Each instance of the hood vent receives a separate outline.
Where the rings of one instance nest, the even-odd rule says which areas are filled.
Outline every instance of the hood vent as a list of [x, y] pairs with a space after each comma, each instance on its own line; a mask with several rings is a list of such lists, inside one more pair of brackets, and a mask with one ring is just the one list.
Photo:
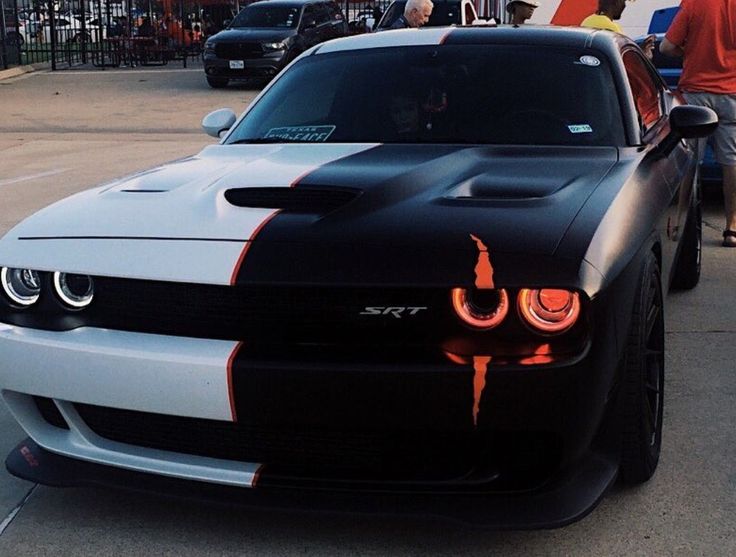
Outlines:
[[225, 198], [231, 204], [238, 207], [278, 209], [301, 213], [326, 213], [342, 207], [360, 195], [359, 190], [333, 188], [303, 187], [292, 188], [284, 187], [251, 187], [230, 189], [225, 192]]

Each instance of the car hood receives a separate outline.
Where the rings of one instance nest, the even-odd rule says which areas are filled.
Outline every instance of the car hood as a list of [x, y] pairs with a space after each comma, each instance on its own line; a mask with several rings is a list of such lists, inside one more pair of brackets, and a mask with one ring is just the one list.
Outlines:
[[[435, 282], [445, 282], [441, 268], [474, 263], [481, 244], [495, 257], [513, 260], [552, 258], [563, 236], [587, 199], [618, 159], [616, 148], [486, 147], [395, 145], [288, 144], [211, 146], [196, 156], [174, 162], [68, 198], [43, 210], [16, 226], [0, 243], [0, 265], [21, 264], [7, 261], [8, 244], [17, 240], [39, 255], [47, 242], [79, 251], [84, 244], [91, 259], [100, 251], [89, 247], [108, 240], [106, 249], [119, 250], [126, 241], [142, 246], [166, 246], [165, 251], [202, 251], [205, 259], [221, 248], [227, 252], [217, 277], [205, 282], [300, 280], [311, 274], [314, 281], [328, 281], [338, 267], [339, 280], [355, 280], [356, 275], [385, 281], [386, 266], [400, 266]], [[72, 270], [106, 273], [78, 257]], [[36, 268], [58, 268], [58, 257], [53, 265], [32, 260]], [[246, 266], [242, 262], [245, 245], [249, 249]], [[155, 258], [164, 261], [173, 256], [166, 253]], [[198, 257], [179, 254], [192, 262]], [[54, 259], [49, 253], [40, 259]]]
[[263, 41], [275, 42], [283, 40], [296, 34], [296, 29], [264, 28], [235, 28], [222, 31], [210, 38], [208, 42], [212, 41], [218, 43], [258, 42]]

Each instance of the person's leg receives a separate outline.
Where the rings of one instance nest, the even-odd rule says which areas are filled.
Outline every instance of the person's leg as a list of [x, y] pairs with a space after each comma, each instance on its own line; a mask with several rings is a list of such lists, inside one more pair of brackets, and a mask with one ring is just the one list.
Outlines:
[[711, 95], [712, 105], [719, 117], [719, 125], [713, 136], [716, 159], [721, 166], [723, 174], [723, 192], [724, 196], [725, 228], [723, 245], [729, 247], [736, 247], [736, 95]]
[[[736, 166], [730, 166], [722, 165], [723, 175], [723, 184], [724, 204], [726, 223], [726, 230], [736, 231]], [[724, 245], [731, 247], [736, 247], [736, 237], [727, 235], [724, 239]]]

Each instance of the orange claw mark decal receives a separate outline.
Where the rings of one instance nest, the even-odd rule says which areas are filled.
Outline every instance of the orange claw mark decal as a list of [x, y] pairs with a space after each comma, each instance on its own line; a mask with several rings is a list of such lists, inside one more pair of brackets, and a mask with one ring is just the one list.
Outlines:
[[551, 354], [551, 346], [548, 344], [541, 344], [536, 349], [533, 356], [522, 359], [518, 362], [522, 365], [536, 365], [547, 364], [553, 362], [554, 358]]
[[477, 237], [471, 234], [470, 237], [476, 242], [479, 252], [478, 260], [475, 269], [476, 278], [475, 285], [477, 289], [491, 289], [495, 288], [493, 280], [494, 271], [489, 257], [488, 249], [482, 241]]
[[474, 389], [473, 418], [474, 426], [477, 426], [477, 422], [479, 411], [479, 406], [482, 394], [486, 385], [486, 374], [488, 365], [491, 360], [491, 356], [474, 356], [473, 359], [475, 373], [474, 374], [473, 385]]

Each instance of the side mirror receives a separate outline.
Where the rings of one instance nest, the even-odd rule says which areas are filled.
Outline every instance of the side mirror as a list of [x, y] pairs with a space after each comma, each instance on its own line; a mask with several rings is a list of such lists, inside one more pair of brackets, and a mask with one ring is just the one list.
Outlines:
[[237, 119], [235, 112], [228, 108], [224, 108], [212, 112], [204, 117], [201, 124], [204, 131], [209, 135], [218, 139], [231, 128]]
[[698, 106], [685, 105], [672, 108], [670, 115], [670, 124], [672, 131], [678, 134], [683, 138], [696, 138], [707, 137], [715, 131], [718, 125], [718, 117], [714, 111], [709, 108]]
[[718, 117], [714, 111], [706, 107], [687, 105], [681, 105], [673, 108], [669, 116], [670, 126], [671, 130], [669, 134], [659, 145], [656, 149], [666, 157], [675, 147], [681, 139], [702, 138], [706, 137], [713, 133], [718, 125]]
[[223, 27], [225, 28], [229, 27], [232, 21], [231, 19], [225, 19], [223, 22]]

